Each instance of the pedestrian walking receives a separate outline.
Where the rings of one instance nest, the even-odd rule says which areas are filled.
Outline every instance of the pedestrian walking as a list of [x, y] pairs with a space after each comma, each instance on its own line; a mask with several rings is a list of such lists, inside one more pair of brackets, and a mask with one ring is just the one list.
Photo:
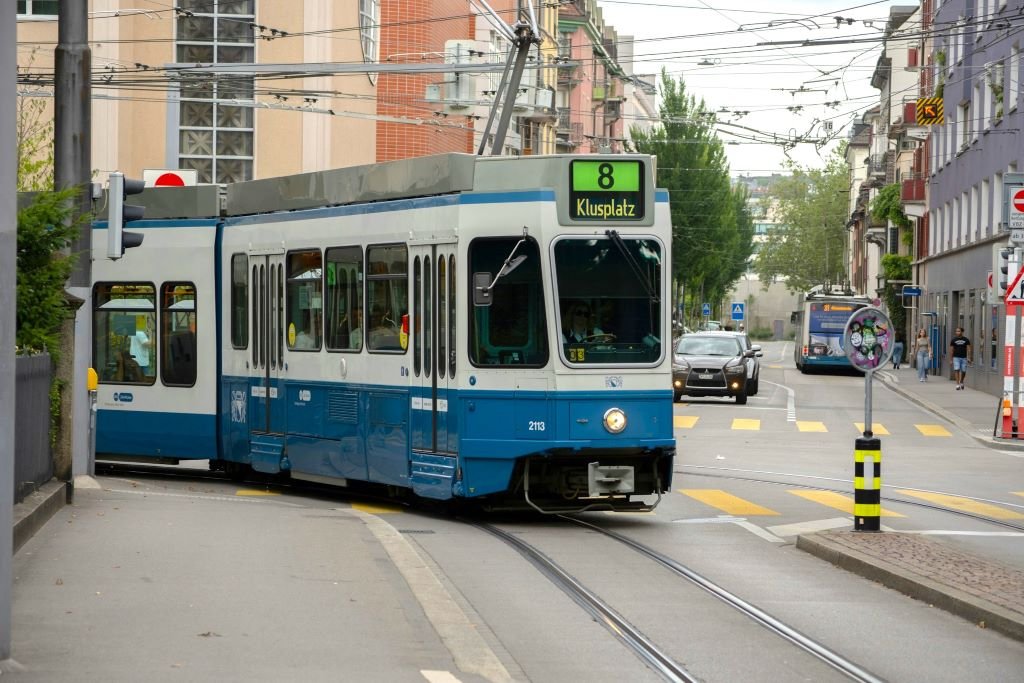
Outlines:
[[897, 333], [895, 339], [896, 339], [893, 346], [892, 365], [894, 370], [899, 370], [903, 358], [904, 350], [903, 333]]
[[925, 382], [927, 379], [927, 366], [932, 357], [932, 353], [931, 344], [924, 328], [921, 328], [918, 333], [914, 341], [912, 351], [916, 359], [917, 369], [919, 382]]
[[954, 378], [956, 382], [955, 390], [963, 390], [967, 367], [972, 358], [972, 346], [969, 338], [963, 335], [963, 328], [957, 327], [955, 331], [955, 335], [950, 342], [950, 350], [953, 364]]

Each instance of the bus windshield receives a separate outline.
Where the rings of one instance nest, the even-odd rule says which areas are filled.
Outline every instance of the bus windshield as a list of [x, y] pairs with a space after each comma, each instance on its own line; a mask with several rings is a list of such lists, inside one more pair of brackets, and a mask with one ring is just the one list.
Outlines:
[[808, 307], [807, 326], [810, 346], [824, 347], [824, 355], [836, 357], [846, 356], [843, 347], [843, 337], [847, 321], [853, 312], [863, 307], [863, 303], [849, 302], [811, 302]]
[[558, 240], [554, 246], [554, 266], [558, 299], [559, 343], [564, 361], [573, 366], [603, 364], [654, 364], [662, 357], [663, 322], [661, 312], [663, 248], [660, 242], [650, 237], [591, 238], [568, 237]]

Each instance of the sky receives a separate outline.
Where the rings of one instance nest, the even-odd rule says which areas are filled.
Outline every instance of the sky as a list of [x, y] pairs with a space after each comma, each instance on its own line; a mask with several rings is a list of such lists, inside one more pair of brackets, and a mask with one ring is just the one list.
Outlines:
[[[733, 175], [767, 175], [784, 170], [788, 158], [807, 168], [820, 168], [838, 140], [845, 138], [853, 121], [879, 101], [879, 91], [869, 85], [881, 48], [881, 40], [891, 5], [918, 5], [915, 1], [823, 0], [598, 0], [606, 24], [614, 26], [619, 36], [634, 36], [634, 73], [659, 73], [663, 67], [673, 78], [683, 77], [688, 91], [718, 113], [720, 139], [724, 141]], [[804, 40], [858, 42], [809, 47], [767, 44]], [[785, 145], [762, 141], [787, 141], [796, 139], [826, 141], [823, 145], [804, 141], [786, 150]]]

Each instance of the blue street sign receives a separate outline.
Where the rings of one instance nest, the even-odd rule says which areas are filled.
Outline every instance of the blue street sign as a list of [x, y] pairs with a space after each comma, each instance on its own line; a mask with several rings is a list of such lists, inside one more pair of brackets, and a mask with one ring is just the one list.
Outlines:
[[744, 320], [745, 315], [744, 314], [745, 304], [741, 302], [733, 302], [731, 310], [731, 319], [735, 321], [740, 321]]
[[921, 296], [922, 291], [920, 287], [912, 286], [908, 285], [904, 285], [902, 289], [902, 296], [917, 297]]
[[711, 307], [709, 303], [702, 303], [702, 315], [705, 317], [710, 317], [711, 313]]

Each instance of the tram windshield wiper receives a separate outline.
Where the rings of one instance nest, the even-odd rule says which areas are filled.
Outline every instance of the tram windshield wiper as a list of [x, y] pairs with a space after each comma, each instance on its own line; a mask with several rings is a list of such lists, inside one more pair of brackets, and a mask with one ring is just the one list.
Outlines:
[[660, 303], [660, 298], [641, 267], [627, 247], [619, 234], [616, 230], [606, 230], [605, 234], [621, 253], [640, 283], [644, 288], [647, 294], [654, 303]]
[[512, 272], [528, 259], [527, 255], [515, 255], [520, 246], [528, 240], [528, 227], [523, 226], [523, 236], [513, 247], [497, 273], [492, 280], [489, 272], [477, 272], [473, 273], [474, 293], [474, 306], [489, 306], [491, 302], [491, 292], [499, 280]]

